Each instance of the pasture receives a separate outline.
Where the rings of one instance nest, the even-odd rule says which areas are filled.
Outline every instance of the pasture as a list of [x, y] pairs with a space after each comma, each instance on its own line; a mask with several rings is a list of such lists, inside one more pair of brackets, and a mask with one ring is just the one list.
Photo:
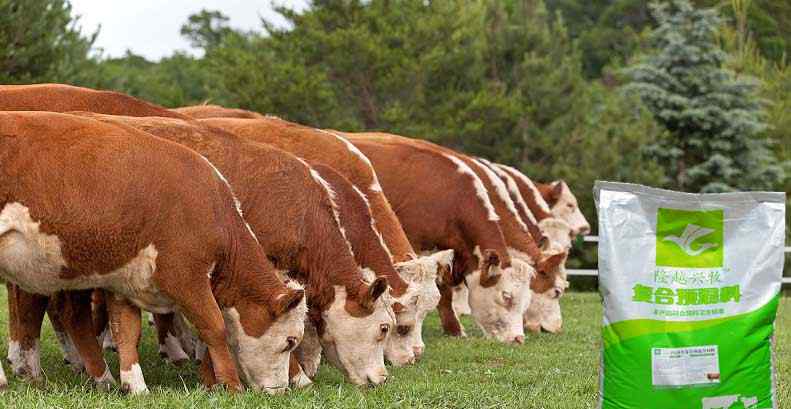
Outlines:
[[[44, 384], [31, 386], [10, 375], [8, 365], [9, 389], [0, 395], [0, 407], [24, 409], [46, 407], [71, 408], [156, 408], [175, 407], [230, 408], [238, 409], [263, 407], [280, 408], [519, 408], [556, 409], [595, 408], [597, 400], [599, 355], [600, 296], [592, 292], [572, 292], [562, 298], [565, 321], [562, 335], [529, 335], [524, 346], [513, 347], [485, 340], [468, 316], [463, 319], [470, 339], [453, 339], [442, 336], [438, 318], [435, 312], [427, 318], [425, 329], [427, 354], [419, 364], [404, 368], [390, 368], [391, 378], [384, 386], [371, 389], [361, 389], [345, 382], [340, 372], [326, 365], [322, 366], [314, 385], [305, 390], [294, 391], [282, 396], [247, 393], [234, 396], [221, 392], [210, 392], [200, 387], [196, 369], [191, 365], [175, 368], [159, 358], [152, 328], [145, 328], [141, 353], [142, 365], [151, 394], [143, 397], [123, 396], [117, 389], [109, 393], [95, 391], [86, 377], [74, 375], [61, 361], [61, 355], [49, 323], [45, 320], [42, 350], [42, 363], [46, 380]], [[791, 298], [783, 298], [777, 324], [778, 393], [781, 408], [791, 400]], [[0, 291], [0, 316], [7, 317], [5, 288]], [[117, 361], [114, 353], [106, 353], [107, 358], [117, 380]], [[4, 318], [0, 329], [4, 342], [7, 329]], [[3, 344], [2, 357], [7, 352]]]

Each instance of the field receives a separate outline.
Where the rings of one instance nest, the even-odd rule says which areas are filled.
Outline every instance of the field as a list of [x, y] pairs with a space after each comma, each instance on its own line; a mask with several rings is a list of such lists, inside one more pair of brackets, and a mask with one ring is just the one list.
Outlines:
[[[460, 340], [442, 337], [437, 314], [430, 315], [426, 330], [427, 355], [418, 365], [406, 368], [391, 368], [392, 379], [384, 386], [372, 389], [361, 389], [343, 382], [342, 375], [333, 368], [323, 366], [314, 385], [307, 389], [275, 397], [252, 393], [234, 396], [221, 392], [210, 392], [200, 389], [194, 366], [175, 368], [164, 363], [157, 355], [155, 341], [151, 328], [146, 328], [141, 363], [151, 394], [143, 397], [127, 397], [118, 392], [104, 393], [94, 391], [86, 377], [73, 375], [62, 363], [61, 356], [48, 322], [43, 337], [42, 365], [46, 374], [46, 383], [33, 387], [14, 378], [5, 367], [10, 383], [9, 390], [0, 395], [0, 407], [15, 408], [57, 407], [62, 408], [162, 408], [166, 407], [241, 408], [267, 407], [278, 408], [424, 408], [513, 408], [558, 409], [595, 408], [597, 399], [599, 351], [600, 299], [598, 293], [571, 293], [564, 297], [565, 332], [560, 335], [529, 336], [524, 347], [509, 347], [481, 338], [481, 334], [469, 319], [463, 320], [471, 339]], [[791, 298], [784, 298], [779, 315], [777, 353], [780, 407], [786, 407], [791, 398]], [[5, 290], [0, 292], [0, 316], [6, 317]], [[113, 353], [107, 353], [108, 359], [117, 380], [117, 362]], [[3, 336], [2, 357], [6, 356], [5, 335], [7, 327], [3, 318], [0, 332]]]

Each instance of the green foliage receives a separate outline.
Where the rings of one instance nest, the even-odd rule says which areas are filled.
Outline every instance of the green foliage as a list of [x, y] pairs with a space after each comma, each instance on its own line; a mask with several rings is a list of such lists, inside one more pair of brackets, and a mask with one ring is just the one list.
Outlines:
[[733, 72], [723, 67], [727, 55], [715, 40], [722, 21], [713, 9], [696, 9], [686, 0], [673, 0], [672, 5], [654, 4], [654, 14], [659, 24], [650, 37], [654, 51], [627, 71], [634, 81], [628, 86], [629, 90], [639, 95], [657, 120], [668, 132], [665, 137], [649, 148], [650, 155], [659, 159], [673, 177], [672, 186], [682, 190], [714, 192], [742, 189], [770, 189], [783, 179], [783, 172], [761, 135], [767, 128], [764, 112], [764, 101], [756, 96], [758, 84], [749, 78], [736, 76]]
[[183, 25], [180, 30], [181, 35], [188, 39], [193, 47], [207, 50], [220, 44], [225, 36], [231, 33], [232, 30], [228, 27], [229, 18], [218, 11], [212, 11], [204, 9], [198, 13], [188, 16], [188, 22]]
[[78, 20], [72, 17], [70, 4], [65, 0], [0, 0], [0, 83], [22, 83], [66, 81], [84, 76], [82, 72], [90, 66], [88, 55], [96, 35], [83, 36], [77, 26]]

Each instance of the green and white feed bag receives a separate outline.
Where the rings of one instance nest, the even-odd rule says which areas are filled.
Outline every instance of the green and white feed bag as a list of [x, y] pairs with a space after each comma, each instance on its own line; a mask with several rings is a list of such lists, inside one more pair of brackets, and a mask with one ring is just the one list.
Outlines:
[[624, 183], [597, 182], [594, 188], [598, 211], [599, 233], [599, 285], [604, 307], [600, 402], [601, 409], [777, 409], [773, 347], [774, 323], [780, 296], [784, 258], [785, 224], [785, 193], [747, 192], [712, 194], [689, 194]]

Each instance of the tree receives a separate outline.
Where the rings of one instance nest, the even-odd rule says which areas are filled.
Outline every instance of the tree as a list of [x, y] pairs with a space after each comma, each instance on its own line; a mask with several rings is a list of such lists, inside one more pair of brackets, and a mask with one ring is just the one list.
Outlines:
[[183, 25], [180, 30], [181, 35], [188, 39], [193, 47], [200, 48], [204, 50], [208, 50], [220, 44], [225, 36], [231, 33], [232, 29], [228, 27], [229, 18], [219, 11], [202, 9], [199, 13], [193, 14], [188, 17], [188, 22]]
[[98, 32], [84, 37], [78, 26], [78, 18], [72, 16], [70, 4], [65, 0], [0, 0], [0, 83], [63, 82], [68, 82], [80, 77], [85, 69], [91, 65], [89, 52]]
[[723, 21], [714, 9], [696, 9], [686, 0], [674, 0], [669, 4], [652, 4], [653, 14], [659, 24], [650, 37], [654, 50], [626, 72], [633, 79], [626, 89], [639, 95], [657, 121], [667, 130], [666, 137], [649, 147], [648, 152], [666, 167], [674, 188], [691, 191], [718, 192], [739, 189], [770, 189], [783, 179], [783, 170], [767, 146], [767, 142], [763, 135], [767, 128], [764, 109], [765, 103], [757, 94], [759, 84], [753, 79], [744, 76], [738, 77], [724, 66], [727, 56], [715, 39]]

